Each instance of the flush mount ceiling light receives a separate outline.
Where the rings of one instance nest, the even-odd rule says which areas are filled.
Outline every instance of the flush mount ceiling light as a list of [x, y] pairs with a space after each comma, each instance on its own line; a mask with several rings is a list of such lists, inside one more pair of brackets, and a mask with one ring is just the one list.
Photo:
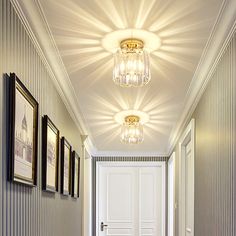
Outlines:
[[121, 125], [121, 133], [120, 138], [123, 143], [130, 144], [136, 144], [140, 143], [144, 140], [143, 129], [143, 124], [144, 124], [149, 121], [149, 117], [147, 113], [141, 111], [133, 110], [125, 110], [116, 114], [114, 118], [117, 123]]
[[126, 116], [123, 124], [121, 128], [121, 140], [123, 143], [130, 144], [137, 144], [143, 142], [144, 139], [143, 134], [143, 126], [140, 122], [140, 118], [138, 116], [132, 115], [128, 115], [130, 116]]
[[128, 87], [133, 86], [141, 86], [147, 84], [150, 79], [151, 79], [150, 74], [149, 54], [159, 49], [161, 45], [161, 40], [158, 35], [154, 33], [147, 30], [137, 29], [131, 29], [125, 29], [113, 31], [105, 35], [101, 42], [104, 49], [109, 52], [113, 53], [115, 58], [115, 63], [113, 73], [113, 79], [117, 85]]
[[131, 38], [129, 39], [121, 40], [120, 47], [117, 51], [114, 56], [114, 60], [113, 79], [115, 83], [123, 87], [132, 87], [130, 86], [139, 87], [145, 85], [149, 82], [151, 78], [150, 69], [149, 54], [144, 48], [144, 44], [142, 40], [138, 39]]

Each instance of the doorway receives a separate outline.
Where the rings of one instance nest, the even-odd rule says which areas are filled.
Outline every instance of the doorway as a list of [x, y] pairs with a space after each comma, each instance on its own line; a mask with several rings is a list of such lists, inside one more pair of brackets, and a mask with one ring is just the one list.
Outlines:
[[98, 162], [96, 164], [96, 236], [120, 236], [124, 235], [129, 236], [143, 236], [147, 235], [154, 236], [158, 235], [165, 236], [165, 194], [166, 182], [165, 170], [166, 162]]
[[180, 203], [179, 210], [179, 214], [180, 224], [179, 231], [180, 229], [179, 235], [188, 236], [194, 236], [194, 128], [195, 124], [193, 119], [191, 121], [184, 132], [180, 140], [179, 147], [179, 162], [180, 162], [179, 166], [180, 180], [179, 184], [180, 188], [179, 203]]

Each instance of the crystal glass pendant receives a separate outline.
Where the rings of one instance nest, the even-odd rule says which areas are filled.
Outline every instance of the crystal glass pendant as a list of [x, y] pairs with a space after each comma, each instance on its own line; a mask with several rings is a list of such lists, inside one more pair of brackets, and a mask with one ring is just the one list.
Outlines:
[[142, 142], [144, 138], [143, 137], [143, 127], [141, 123], [138, 121], [140, 120], [138, 116], [131, 115], [126, 117], [125, 116], [125, 120], [122, 126], [121, 131], [121, 140], [123, 143], [130, 144], [137, 144]]
[[114, 56], [114, 60], [113, 79], [115, 83], [123, 87], [129, 87], [133, 86], [136, 87], [142, 86], [146, 84], [150, 81], [151, 77], [150, 72], [150, 68], [149, 55], [147, 51], [145, 51], [143, 47], [144, 45], [142, 41], [137, 39], [128, 39], [122, 41], [119, 48]]

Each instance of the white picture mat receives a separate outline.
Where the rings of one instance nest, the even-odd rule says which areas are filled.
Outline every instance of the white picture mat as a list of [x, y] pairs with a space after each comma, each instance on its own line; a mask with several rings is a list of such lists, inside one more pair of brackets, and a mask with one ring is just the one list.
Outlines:
[[70, 163], [69, 165], [70, 161], [70, 149], [66, 146], [65, 145], [64, 158], [64, 191], [70, 192], [69, 191], [69, 169]]
[[[56, 161], [57, 149], [56, 151], [57, 143], [57, 135], [48, 125], [47, 136], [47, 185], [54, 187], [56, 187]], [[51, 160], [48, 158], [49, 152], [50, 151], [51, 156], [52, 154]], [[53, 146], [53, 150], [48, 150], [51, 148], [52, 149]]]
[[[32, 170], [33, 162], [32, 164], [33, 158], [33, 132], [34, 110], [32, 106], [26, 98], [22, 94], [18, 89], [16, 89], [15, 100], [15, 143], [14, 148], [15, 146], [14, 169], [14, 174], [17, 176], [21, 176], [25, 178], [32, 179], [33, 175], [33, 168]], [[32, 148], [31, 155], [27, 150], [28, 148]]]
[[78, 160], [79, 159], [75, 158], [75, 166], [74, 181], [74, 194], [77, 195], [78, 193], [78, 176], [79, 172], [78, 165]]

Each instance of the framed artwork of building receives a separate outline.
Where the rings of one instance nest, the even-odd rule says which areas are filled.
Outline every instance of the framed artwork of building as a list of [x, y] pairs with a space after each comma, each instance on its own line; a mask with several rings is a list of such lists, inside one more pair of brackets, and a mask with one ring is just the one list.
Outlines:
[[63, 137], [61, 139], [61, 178], [61, 194], [65, 195], [69, 195], [71, 190], [71, 150], [72, 148], [68, 141]]
[[43, 118], [42, 137], [42, 187], [44, 191], [47, 191], [54, 192], [58, 191], [58, 175], [59, 153], [59, 131], [47, 115], [46, 114]]
[[79, 185], [80, 179], [80, 158], [78, 154], [74, 151], [73, 150], [72, 157], [72, 188], [71, 193], [72, 197], [76, 198], [79, 197], [79, 191], [80, 183]]
[[26, 184], [34, 187], [37, 183], [37, 154], [38, 132], [38, 104], [36, 100], [19, 79], [14, 73], [10, 73], [10, 77], [7, 77], [7, 94], [8, 98], [7, 105], [7, 124], [7, 137], [9, 172], [9, 180], [15, 182]]

